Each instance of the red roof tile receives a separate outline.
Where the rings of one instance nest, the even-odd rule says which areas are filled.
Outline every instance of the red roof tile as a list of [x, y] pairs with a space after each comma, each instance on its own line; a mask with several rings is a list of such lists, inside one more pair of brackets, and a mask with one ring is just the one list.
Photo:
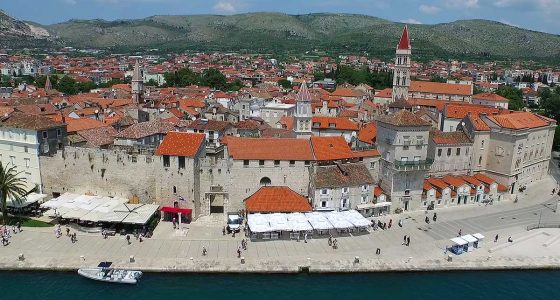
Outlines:
[[312, 209], [308, 199], [287, 187], [280, 187], [266, 186], [261, 188], [251, 196], [245, 200], [246, 211], [251, 213], [260, 212], [264, 213], [273, 212], [310, 212]]
[[457, 95], [468, 96], [472, 95], [472, 85], [460, 84], [441, 83], [437, 82], [421, 81], [412, 81], [409, 90], [414, 93], [415, 92], [452, 95]]
[[175, 132], [169, 132], [165, 137], [162, 142], [159, 146], [156, 151], [156, 155], [164, 155], [177, 156], [194, 157], [197, 153], [201, 147], [205, 140], [205, 134], [199, 133]]
[[476, 94], [473, 96], [473, 100], [493, 101], [494, 102], [509, 102], [509, 99], [506, 98], [501, 96], [494, 93], [478, 93], [480, 94]]
[[405, 24], [399, 43], [397, 47], [397, 49], [404, 50], [409, 50], [411, 49], [409, 36], [407, 27]]
[[374, 144], [376, 140], [377, 130], [377, 126], [375, 122], [371, 122], [373, 123], [369, 123], [365, 126], [358, 132], [358, 136], [357, 136], [359, 141], [370, 144]]
[[234, 159], [239, 160], [285, 160], [308, 161], [314, 160], [313, 152], [312, 151], [310, 141], [305, 139], [268, 138], [244, 138], [227, 136], [221, 141], [228, 146], [227, 147], [229, 155]]
[[327, 117], [314, 116], [312, 119], [312, 129], [328, 129], [339, 130], [358, 131], [358, 125], [350, 120], [346, 118], [340, 117]]
[[354, 157], [354, 154], [351, 149], [348, 145], [344, 137], [340, 136], [332, 137], [324, 137], [314, 136], [310, 138], [316, 160], [321, 161], [334, 160], [349, 159]]
[[529, 112], [520, 112], [516, 113], [492, 116], [487, 117], [492, 121], [503, 128], [514, 129], [527, 129], [547, 126], [551, 123], [543, 119], [539, 116], [533, 113]]

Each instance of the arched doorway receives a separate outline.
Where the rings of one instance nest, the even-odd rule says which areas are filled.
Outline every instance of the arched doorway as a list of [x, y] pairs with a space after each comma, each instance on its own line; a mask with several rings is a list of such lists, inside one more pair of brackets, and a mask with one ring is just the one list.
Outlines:
[[271, 179], [267, 177], [264, 177], [260, 179], [260, 185], [263, 186], [267, 186], [271, 185]]

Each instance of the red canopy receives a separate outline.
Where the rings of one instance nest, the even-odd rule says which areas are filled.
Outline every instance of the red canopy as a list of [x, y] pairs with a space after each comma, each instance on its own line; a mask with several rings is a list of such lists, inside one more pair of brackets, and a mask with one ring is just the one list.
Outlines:
[[162, 212], [175, 213], [179, 213], [187, 215], [191, 215], [192, 213], [192, 209], [185, 208], [167, 207], [163, 207], [160, 209]]

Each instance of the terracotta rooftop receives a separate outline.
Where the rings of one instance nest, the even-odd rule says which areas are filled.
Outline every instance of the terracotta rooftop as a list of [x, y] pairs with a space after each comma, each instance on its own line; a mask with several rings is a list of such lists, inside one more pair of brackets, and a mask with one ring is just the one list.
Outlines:
[[393, 102], [388, 105], [389, 108], [409, 109], [412, 108], [412, 104], [410, 103], [406, 100], [402, 99], [399, 99]]
[[63, 123], [53, 121], [51, 118], [44, 116], [27, 114], [19, 112], [13, 112], [6, 118], [5, 116], [0, 122], [0, 127], [17, 128], [37, 130], [42, 130], [52, 128], [65, 126]]
[[471, 96], [472, 94], [472, 86], [464, 84], [458, 84], [444, 83], [424, 81], [412, 81], [409, 90], [411, 92], [420, 92], [424, 93], [443, 94], [452, 95]]
[[236, 160], [284, 160], [307, 161], [315, 160], [313, 154], [310, 141], [305, 139], [264, 138], [244, 138], [228, 136], [223, 139], [222, 142], [227, 145], [229, 156]]
[[432, 139], [436, 144], [443, 145], [468, 144], [472, 144], [472, 142], [468, 137], [463, 131], [449, 132], [442, 132], [438, 130], [434, 130], [433, 132], [432, 130], [433, 135]]
[[169, 132], [158, 147], [156, 151], [156, 155], [182, 156], [187, 157], [194, 157], [197, 153], [201, 147], [205, 140], [205, 134], [199, 133], [175, 132]]
[[353, 151], [354, 158], [374, 157], [380, 156], [380, 152], [376, 149], [372, 149], [368, 150], [363, 150]]
[[496, 114], [500, 113], [500, 109], [488, 106], [476, 105], [471, 105], [463, 103], [456, 103], [458, 104], [452, 103], [454, 104], [446, 104], [444, 111], [444, 117], [454, 119], [462, 119], [470, 113], [471, 115], [475, 114], [486, 113], [487, 115]]
[[358, 125], [347, 118], [341, 117], [331, 117], [314, 116], [312, 119], [312, 129], [326, 129], [341, 130], [358, 131]]
[[287, 187], [267, 186], [262, 187], [256, 192], [245, 200], [246, 212], [253, 213], [259, 212], [263, 213], [278, 212], [308, 212], [313, 211], [308, 199]]
[[517, 113], [506, 114], [502, 115], [488, 116], [488, 119], [495, 123], [501, 127], [511, 129], [526, 129], [542, 127], [550, 125], [550, 122], [542, 118], [538, 115], [530, 112], [519, 112]]
[[65, 117], [65, 122], [67, 125], [67, 132], [70, 133], [90, 129], [104, 127], [108, 126], [108, 125], [98, 120], [91, 118], [86, 117], [77, 119], [67, 117], [66, 119]]
[[224, 131], [233, 126], [232, 125], [232, 124], [226, 121], [210, 120], [197, 119], [190, 123], [187, 127], [187, 128], [200, 130], [219, 131]]
[[352, 163], [348, 164], [340, 164], [328, 166], [323, 166], [317, 167], [314, 180], [315, 188], [329, 188], [354, 187], [369, 184], [373, 184], [374, 180], [365, 165], [361, 163]]
[[476, 100], [490, 101], [497, 102], [509, 102], [509, 99], [506, 98], [501, 96], [494, 93], [481, 93], [473, 95], [473, 99]]
[[375, 122], [371, 122], [373, 123], [369, 123], [361, 129], [358, 133], [358, 140], [365, 143], [371, 144], [375, 143], [377, 134], [377, 126]]
[[103, 146], [113, 144], [114, 140], [114, 135], [118, 134], [114, 128], [110, 126], [105, 126], [107, 127], [102, 127], [78, 131], [77, 134], [86, 140], [88, 146], [92, 147], [96, 147]]
[[157, 134], [164, 134], [174, 129], [174, 125], [171, 123], [159, 120], [151, 120], [153, 121], [142, 122], [134, 124], [121, 131], [115, 135], [116, 138], [131, 139], [138, 139]]
[[397, 49], [404, 50], [409, 50], [411, 49], [409, 36], [407, 27], [405, 24], [398, 46], [397, 44]]
[[417, 116], [413, 113], [409, 111], [405, 110], [401, 110], [391, 115], [381, 116], [378, 118], [378, 122], [390, 124], [396, 126], [408, 127], [409, 126], [431, 126], [430, 123]]
[[311, 136], [311, 142], [313, 150], [316, 160], [321, 161], [334, 160], [349, 159], [355, 157], [351, 149], [343, 136], [327, 136], [323, 137], [317, 136]]

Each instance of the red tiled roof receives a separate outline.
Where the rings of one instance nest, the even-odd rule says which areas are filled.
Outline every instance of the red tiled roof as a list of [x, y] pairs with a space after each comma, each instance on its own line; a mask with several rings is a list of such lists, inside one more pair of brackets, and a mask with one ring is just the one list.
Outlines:
[[481, 184], [481, 182], [479, 180], [472, 176], [462, 176], [461, 178], [470, 184], [475, 185], [477, 186]]
[[433, 131], [433, 135], [432, 139], [435, 143], [440, 145], [445, 144], [445, 145], [458, 144], [471, 144], [472, 142], [468, 137], [463, 131], [449, 132], [442, 132], [438, 130], [434, 130], [436, 131]]
[[372, 150], [367, 150], [353, 151], [354, 157], [354, 158], [369, 157], [375, 157], [380, 156], [380, 152], [376, 149], [370, 149]]
[[455, 95], [459, 95], [468, 96], [472, 95], [472, 85], [461, 84], [441, 83], [437, 82], [421, 81], [411, 81], [410, 88], [409, 87], [410, 92], [417, 92], [438, 94]]
[[159, 146], [156, 151], [156, 155], [182, 156], [187, 157], [194, 157], [197, 153], [201, 147], [205, 140], [205, 134], [199, 133], [175, 132], [169, 132], [165, 137], [162, 142]]
[[444, 114], [446, 118], [458, 119], [462, 119], [470, 113], [472, 115], [476, 114], [485, 113], [488, 115], [494, 114], [498, 114], [500, 111], [500, 109], [492, 107], [479, 105], [470, 105], [461, 103], [459, 104], [447, 104], [444, 110]]
[[405, 110], [401, 110], [391, 115], [381, 116], [378, 118], [378, 122], [382, 122], [396, 126], [431, 126], [430, 123], [417, 116], [413, 113], [409, 111]]
[[379, 186], [375, 186], [373, 192], [373, 193], [375, 197], [379, 197], [381, 194], [385, 194], [385, 193]]
[[480, 94], [476, 94], [473, 96], [473, 100], [493, 101], [494, 102], [509, 102], [509, 99], [506, 98], [501, 96], [494, 93], [478, 93]]
[[342, 97], [358, 97], [359, 95], [349, 88], [345, 88], [339, 87], [330, 95]]
[[489, 131], [490, 129], [490, 127], [482, 120], [478, 114], [475, 114], [473, 115], [470, 114], [467, 116], [473, 125], [474, 129], [478, 131]]
[[451, 185], [455, 187], [458, 187], [467, 183], [462, 179], [460, 177], [447, 175], [442, 178], [442, 180]]
[[312, 151], [310, 141], [305, 139], [266, 138], [246, 138], [227, 136], [221, 141], [227, 145], [229, 156], [237, 160], [285, 160], [308, 161], [314, 160], [313, 152]]
[[375, 93], [374, 97], [387, 98], [392, 98], [392, 90], [391, 88], [388, 88], [381, 90]]
[[533, 113], [529, 112], [517, 112], [519, 113], [506, 114], [502, 115], [490, 116], [488, 118], [495, 123], [500, 126], [504, 128], [515, 129], [527, 129], [548, 126], [550, 123], [539, 116]]
[[278, 122], [282, 125], [282, 127], [288, 130], [293, 130], [294, 124], [294, 118], [291, 116], [282, 116]]
[[258, 191], [245, 200], [246, 211], [251, 213], [260, 212], [264, 213], [271, 212], [308, 212], [312, 211], [311, 205], [309, 203], [308, 199], [287, 187], [266, 186], [260, 188]]
[[[340, 117], [327, 117], [313, 116], [312, 119], [312, 128], [317, 129], [326, 129], [343, 130], [356, 131], [359, 129], [357, 124], [346, 118]], [[334, 124], [334, 127], [331, 127], [331, 124]]]
[[108, 126], [108, 125], [100, 121], [90, 118], [84, 117], [86, 118], [73, 119], [75, 118], [65, 118], [65, 122], [67, 125], [67, 132], [70, 133], [84, 130], [103, 127]]
[[375, 143], [376, 139], [377, 131], [377, 126], [375, 122], [371, 122], [373, 123], [369, 123], [361, 129], [358, 133], [358, 140], [365, 143], [371, 144]]
[[354, 157], [354, 154], [351, 149], [348, 145], [344, 137], [340, 136], [332, 137], [327, 137], [311, 136], [311, 142], [316, 160], [321, 161], [334, 160], [349, 159]]

